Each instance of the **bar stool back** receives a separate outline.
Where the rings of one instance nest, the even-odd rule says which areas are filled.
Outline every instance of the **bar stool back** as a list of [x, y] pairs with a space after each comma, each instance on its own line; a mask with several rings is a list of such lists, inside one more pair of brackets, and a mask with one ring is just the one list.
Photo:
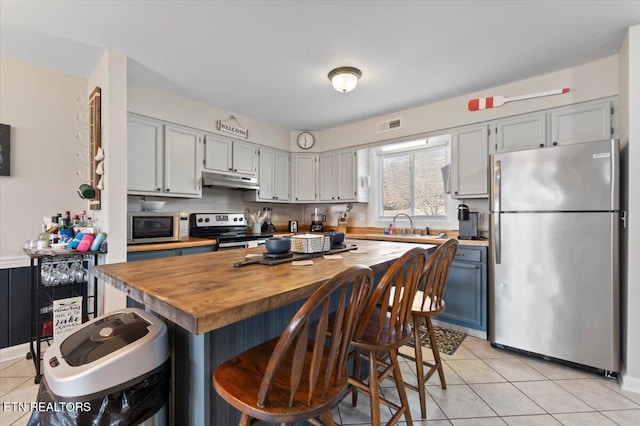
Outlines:
[[[395, 261], [387, 271], [374, 290], [365, 310], [352, 344], [354, 348], [354, 373], [348, 382], [353, 386], [352, 399], [352, 406], [357, 405], [357, 395], [359, 391], [369, 396], [371, 404], [371, 425], [379, 426], [381, 421], [380, 410], [380, 403], [396, 410], [388, 424], [396, 424], [403, 414], [408, 425], [412, 424], [410, 411], [398, 361], [398, 348], [406, 344], [411, 337], [411, 309], [420, 276], [426, 261], [427, 251], [422, 248], [414, 248]], [[379, 381], [393, 374], [401, 404], [400, 406], [382, 397], [379, 391]], [[369, 361], [369, 379], [367, 385], [359, 379], [361, 359]], [[383, 367], [382, 371], [378, 372], [378, 367]], [[387, 353], [389, 362], [385, 362]], [[368, 355], [362, 354], [368, 351]]]
[[[219, 365], [213, 373], [213, 384], [219, 395], [242, 413], [239, 425], [249, 425], [255, 419], [271, 422], [287, 424], [297, 421], [306, 420], [315, 425], [335, 425], [330, 410], [346, 395], [348, 382], [347, 361], [349, 348], [358, 320], [368, 299], [373, 279], [372, 270], [365, 266], [354, 266], [334, 276], [317, 289], [297, 312], [281, 336], [250, 349]], [[329, 325], [330, 304], [338, 307], [332, 312], [333, 320]]]

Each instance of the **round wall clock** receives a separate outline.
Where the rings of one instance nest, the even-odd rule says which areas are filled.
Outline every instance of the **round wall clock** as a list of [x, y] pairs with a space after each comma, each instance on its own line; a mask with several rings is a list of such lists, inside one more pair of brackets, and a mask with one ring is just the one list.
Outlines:
[[303, 132], [298, 135], [297, 139], [297, 143], [300, 148], [305, 149], [309, 149], [314, 145], [315, 141], [314, 135], [309, 132]]

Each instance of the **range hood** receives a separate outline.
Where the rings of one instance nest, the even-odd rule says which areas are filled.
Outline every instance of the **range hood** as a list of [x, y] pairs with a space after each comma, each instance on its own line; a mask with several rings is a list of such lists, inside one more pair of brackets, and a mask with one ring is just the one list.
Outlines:
[[203, 172], [202, 177], [202, 187], [214, 187], [247, 190], [258, 190], [259, 188], [257, 178], [238, 175], [225, 174], [221, 173]]

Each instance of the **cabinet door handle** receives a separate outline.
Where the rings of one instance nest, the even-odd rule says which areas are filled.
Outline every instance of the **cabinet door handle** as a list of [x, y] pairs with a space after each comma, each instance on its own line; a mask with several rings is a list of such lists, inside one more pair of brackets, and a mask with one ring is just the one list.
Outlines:
[[167, 187], [166, 192], [170, 192], [170, 188], [168, 188]]
[[544, 146], [544, 144], [542, 143], [538, 145], [540, 146], [538, 147], [543, 148]]
[[233, 169], [231, 168], [227, 169], [230, 171], [233, 171]]
[[156, 188], [156, 191], [161, 191], [161, 188]]
[[558, 144], [557, 140], [556, 142], [555, 140], [552, 145], [555, 146], [559, 145]]

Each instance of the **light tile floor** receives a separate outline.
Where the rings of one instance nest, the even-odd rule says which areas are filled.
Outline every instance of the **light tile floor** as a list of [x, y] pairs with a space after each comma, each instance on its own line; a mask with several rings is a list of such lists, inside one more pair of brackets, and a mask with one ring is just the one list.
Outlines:
[[[487, 341], [468, 336], [458, 350], [451, 356], [443, 355], [447, 389], [442, 391], [436, 374], [428, 383], [427, 420], [421, 420], [418, 393], [408, 389], [414, 425], [445, 426], [485, 426], [502, 425], [525, 426], [563, 425], [570, 426], [609, 425], [640, 426], [640, 394], [623, 391], [616, 381], [556, 364], [492, 348]], [[0, 361], [0, 425], [26, 425], [30, 414], [2, 409], [9, 403], [35, 401], [38, 386], [33, 383], [33, 367], [31, 361], [19, 360]], [[349, 396], [334, 409], [335, 420], [344, 425], [370, 425], [368, 399], [360, 394], [357, 408], [351, 407]], [[401, 357], [404, 380], [415, 382], [414, 364]], [[398, 401], [393, 381], [387, 380], [382, 383], [382, 392], [387, 398]], [[382, 415], [383, 420], [391, 417], [389, 410], [384, 407]], [[425, 358], [433, 359], [430, 350], [424, 350]]]

